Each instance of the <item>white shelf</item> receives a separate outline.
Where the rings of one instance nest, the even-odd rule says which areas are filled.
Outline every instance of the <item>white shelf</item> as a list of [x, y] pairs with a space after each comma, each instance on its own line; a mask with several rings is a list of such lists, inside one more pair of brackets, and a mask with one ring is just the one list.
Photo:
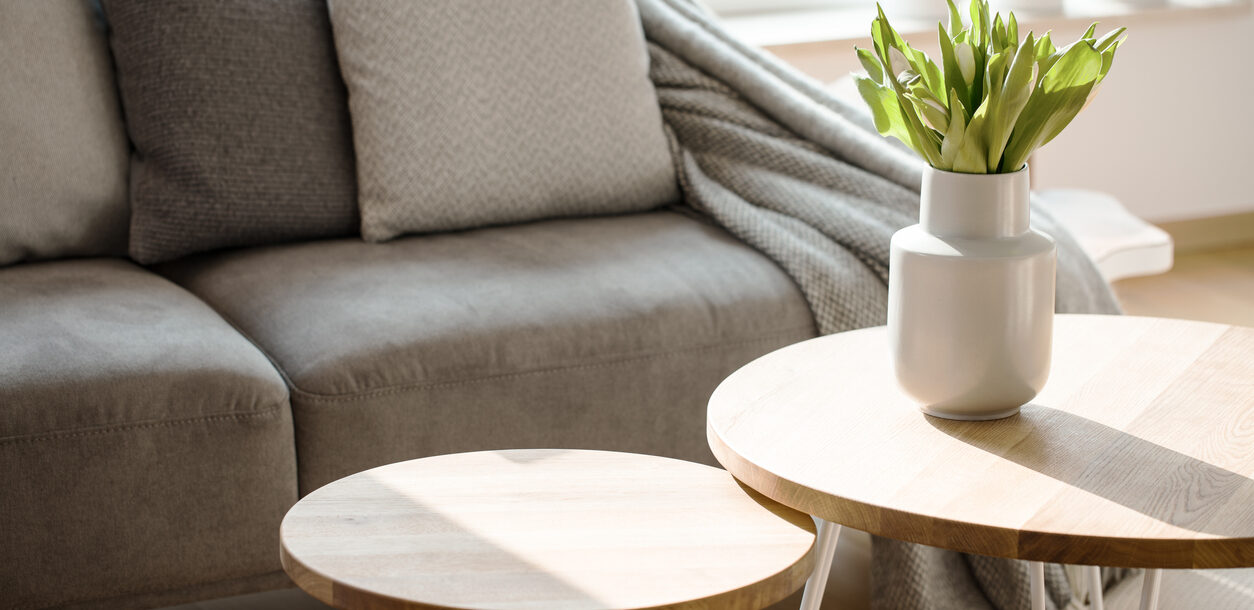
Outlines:
[[1050, 189], [1034, 193], [1041, 204], [1052, 212], [1058, 221], [1070, 231], [1082, 248], [1095, 262], [1105, 278], [1111, 282], [1125, 278], [1160, 274], [1171, 270], [1174, 260], [1173, 241], [1167, 233], [1133, 215], [1112, 196], [1098, 192], [1074, 189]]

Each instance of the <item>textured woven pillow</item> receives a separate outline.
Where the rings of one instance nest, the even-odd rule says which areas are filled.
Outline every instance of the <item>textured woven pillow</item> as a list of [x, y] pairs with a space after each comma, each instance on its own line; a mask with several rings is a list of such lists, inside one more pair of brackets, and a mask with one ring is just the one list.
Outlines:
[[80, 256], [125, 255], [128, 214], [126, 197], [127, 143], [115, 90], [112, 70], [102, 29], [96, 26], [87, 2], [79, 0], [0, 1], [0, 265], [26, 260]]
[[125, 114], [135, 149], [132, 160], [130, 253], [138, 262], [153, 263], [204, 250], [354, 234], [357, 228], [355, 181], [346, 94], [337, 66], [325, 0], [104, 0]]
[[331, 12], [337, 51], [349, 92], [357, 160], [362, 236], [376, 242], [402, 233], [453, 230], [551, 217], [642, 211], [677, 199], [677, 186], [656, 96], [648, 74], [648, 57], [633, 0], [394, 0], [332, 1]]

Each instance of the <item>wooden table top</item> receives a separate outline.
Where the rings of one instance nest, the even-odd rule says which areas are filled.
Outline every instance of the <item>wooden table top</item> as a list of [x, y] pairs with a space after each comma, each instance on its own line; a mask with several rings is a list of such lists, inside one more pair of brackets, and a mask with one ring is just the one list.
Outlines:
[[515, 608], [574, 609], [597, 608], [760, 608], [785, 598], [802, 586], [813, 567], [814, 522], [810, 517], [744, 489], [724, 470], [666, 458], [611, 452], [570, 450], [511, 450], [448, 455], [403, 462], [365, 471], [324, 486], [298, 502], [287, 514], [281, 525], [281, 556], [285, 570], [302, 589], [326, 603], [345, 608]]
[[1061, 315], [1056, 318], [1052, 376], [1041, 394], [1017, 416], [991, 422], [959, 422], [927, 417], [898, 390], [892, 374], [885, 327], [815, 338], [768, 354], [732, 374], [712, 395], [708, 412], [707, 440], [721, 463], [745, 484], [784, 504], [837, 523], [887, 537], [985, 555], [1075, 564], [1164, 568], [1254, 567], [1254, 329], [1185, 321], [1135, 317]]

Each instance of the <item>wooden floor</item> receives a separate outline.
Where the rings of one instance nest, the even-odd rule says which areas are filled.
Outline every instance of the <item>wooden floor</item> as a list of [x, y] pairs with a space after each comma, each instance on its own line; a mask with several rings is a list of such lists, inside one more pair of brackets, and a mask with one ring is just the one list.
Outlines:
[[1115, 290], [1127, 314], [1191, 319], [1254, 327], [1254, 245], [1240, 248], [1177, 255], [1174, 268], [1168, 274], [1123, 280], [1115, 283]]

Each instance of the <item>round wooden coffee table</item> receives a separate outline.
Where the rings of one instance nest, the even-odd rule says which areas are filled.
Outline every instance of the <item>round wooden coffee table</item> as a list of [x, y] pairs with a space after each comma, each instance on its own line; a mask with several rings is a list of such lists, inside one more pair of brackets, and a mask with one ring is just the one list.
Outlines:
[[447, 455], [398, 463], [358, 473], [322, 487], [296, 503], [280, 526], [282, 565], [298, 586], [323, 602], [342, 608], [543, 608], [548, 609], [667, 608], [761, 608], [783, 599], [799, 589], [813, 570], [814, 520], [742, 487], [724, 470], [666, 458], [611, 452], [570, 450], [510, 450]]
[[[821, 518], [817, 572], [808, 586], [802, 608], [816, 608], [840, 524], [892, 538], [965, 552], [1040, 562], [1149, 568], [1141, 607], [1155, 607], [1160, 568], [1254, 567], [1254, 329], [1187, 321], [1130, 317], [1059, 315], [1056, 321], [1052, 376], [1042, 393], [1018, 415], [992, 422], [960, 422], [928, 417], [895, 387], [884, 327], [831, 335], [783, 348], [746, 365], [718, 386], [709, 403], [707, 437], [716, 458], [741, 481], [776, 501]], [[1033, 564], [1033, 606], [1044, 608], [1043, 565]]]

